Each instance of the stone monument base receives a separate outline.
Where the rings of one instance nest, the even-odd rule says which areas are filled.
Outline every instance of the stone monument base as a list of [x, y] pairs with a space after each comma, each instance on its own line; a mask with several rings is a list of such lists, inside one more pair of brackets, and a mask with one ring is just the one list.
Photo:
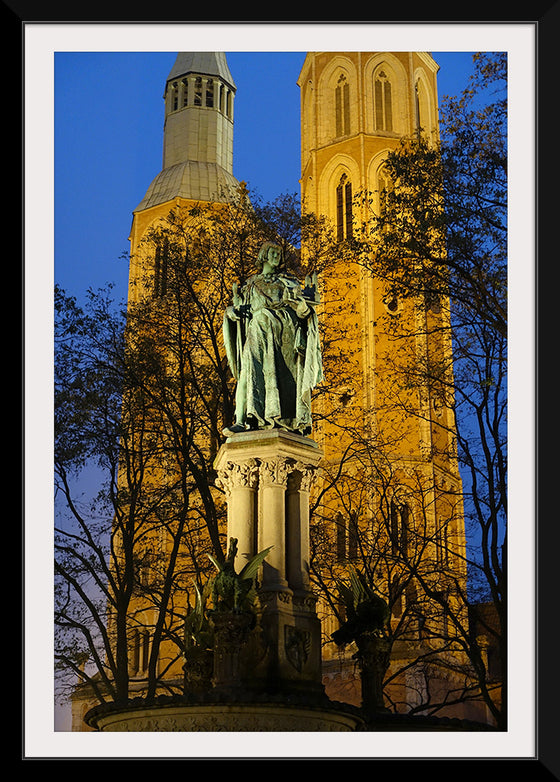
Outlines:
[[345, 704], [327, 704], [309, 705], [277, 701], [269, 696], [262, 702], [235, 702], [229, 701], [206, 703], [181, 703], [170, 697], [168, 703], [159, 702], [153, 706], [131, 704], [125, 707], [95, 708], [86, 717], [87, 724], [100, 732], [301, 732], [357, 731], [363, 722], [358, 710]]
[[215, 461], [217, 484], [225, 490], [228, 512], [227, 538], [237, 540], [236, 572], [261, 551], [268, 550], [258, 580], [259, 585], [256, 609], [260, 636], [254, 635], [246, 656], [249, 666], [247, 686], [261, 692], [322, 694], [321, 669], [321, 627], [315, 609], [316, 599], [311, 591], [309, 577], [309, 492], [314, 475], [322, 456], [321, 450], [311, 438], [277, 429], [263, 431], [245, 432], [231, 436], [221, 448]]

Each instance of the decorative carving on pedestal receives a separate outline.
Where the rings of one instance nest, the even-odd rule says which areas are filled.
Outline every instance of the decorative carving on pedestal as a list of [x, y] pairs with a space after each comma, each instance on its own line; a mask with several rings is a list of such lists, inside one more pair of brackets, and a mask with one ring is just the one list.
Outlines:
[[271, 702], [238, 705], [230, 702], [225, 710], [221, 704], [213, 705], [180, 705], [163, 708], [147, 708], [136, 711], [116, 713], [97, 717], [96, 724], [99, 730], [110, 732], [217, 732], [245, 731], [250, 732], [354, 731], [363, 722], [351, 707], [345, 710], [326, 708], [315, 708]]
[[260, 480], [264, 486], [269, 485], [286, 487], [288, 483], [288, 478], [292, 469], [291, 460], [284, 458], [277, 458], [260, 462]]
[[298, 672], [301, 672], [309, 656], [311, 648], [311, 632], [287, 625], [283, 628], [285, 629], [284, 645], [287, 659]]
[[309, 492], [316, 474], [316, 466], [307, 464], [300, 462], [295, 462], [291, 476], [293, 490]]
[[259, 464], [257, 459], [250, 459], [243, 462], [228, 461], [225, 467], [219, 470], [216, 484], [225, 491], [227, 495], [231, 494], [232, 489], [237, 488], [245, 488], [256, 489], [258, 485], [259, 471]]
[[259, 485], [275, 485], [284, 487], [291, 491], [310, 491], [316, 472], [316, 466], [296, 461], [288, 458], [266, 460], [252, 459], [242, 462], [228, 461], [225, 466], [218, 470], [218, 475], [215, 484], [229, 495], [234, 488], [245, 488], [256, 489]]
[[361, 674], [362, 690], [362, 704], [364, 711], [368, 714], [383, 712], [387, 710], [384, 704], [383, 687], [384, 677], [389, 665], [391, 648], [390, 642], [386, 639], [372, 634], [366, 634], [357, 639], [358, 652], [354, 656], [358, 662]]
[[242, 660], [243, 652], [254, 624], [254, 615], [250, 612], [214, 612], [213, 617], [215, 636], [213, 685], [221, 689], [234, 689], [242, 686], [243, 665]]
[[310, 592], [304, 592], [306, 593], [294, 594], [292, 598], [293, 604], [296, 609], [303, 612], [308, 613], [310, 612], [315, 613], [317, 598]]

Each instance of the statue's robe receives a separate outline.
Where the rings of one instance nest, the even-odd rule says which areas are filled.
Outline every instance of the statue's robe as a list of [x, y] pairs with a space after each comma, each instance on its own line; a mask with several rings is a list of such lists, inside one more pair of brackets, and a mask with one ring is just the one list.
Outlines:
[[236, 423], [266, 429], [277, 427], [305, 434], [311, 430], [311, 391], [321, 380], [323, 376], [317, 316], [314, 309], [304, 298], [300, 284], [296, 279], [283, 274], [259, 275], [250, 278], [240, 290], [241, 304], [226, 309], [223, 327], [225, 348], [231, 370], [237, 382], [236, 397]]

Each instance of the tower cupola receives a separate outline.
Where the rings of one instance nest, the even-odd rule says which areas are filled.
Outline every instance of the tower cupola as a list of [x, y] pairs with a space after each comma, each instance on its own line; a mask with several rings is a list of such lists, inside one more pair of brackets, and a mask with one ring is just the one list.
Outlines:
[[216, 163], [231, 173], [233, 162], [233, 102], [236, 89], [223, 52], [180, 52], [167, 80], [164, 97], [165, 108], [163, 168], [188, 160]]
[[236, 88], [228, 66], [224, 52], [179, 52], [166, 81], [164, 95], [164, 112], [163, 165], [161, 173], [153, 180], [143, 200], [136, 209], [141, 210], [178, 198], [216, 202], [233, 200], [237, 195], [239, 184], [233, 176], [233, 111]]

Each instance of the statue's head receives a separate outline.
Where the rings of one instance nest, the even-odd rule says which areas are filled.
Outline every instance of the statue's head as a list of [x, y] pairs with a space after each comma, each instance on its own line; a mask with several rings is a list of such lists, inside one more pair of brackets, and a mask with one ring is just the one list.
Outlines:
[[283, 263], [283, 251], [280, 245], [270, 241], [264, 242], [259, 251], [257, 258], [257, 263], [261, 269], [266, 262], [275, 267], [280, 267]]

